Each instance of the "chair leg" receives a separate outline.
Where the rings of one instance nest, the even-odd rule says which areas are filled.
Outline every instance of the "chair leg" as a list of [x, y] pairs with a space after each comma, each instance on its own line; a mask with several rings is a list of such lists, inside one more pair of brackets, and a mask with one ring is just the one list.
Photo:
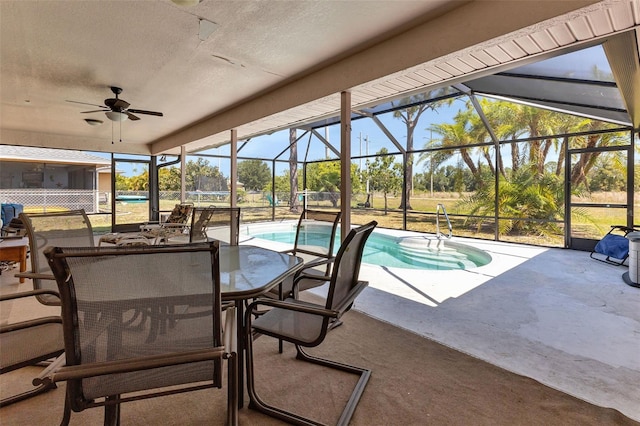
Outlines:
[[0, 401], [0, 408], [7, 406], [12, 404], [29, 398], [35, 396], [53, 389], [55, 389], [58, 387], [53, 383], [45, 383], [28, 391], [9, 397], [5, 398]]
[[[271, 416], [292, 424], [301, 425], [312, 425], [317, 426], [323, 424], [308, 418], [265, 403], [258, 395], [255, 388], [253, 361], [253, 345], [251, 336], [249, 333], [246, 340], [246, 359], [247, 381], [247, 388], [250, 400], [249, 404], [249, 408], [257, 410]], [[297, 358], [301, 360], [336, 369], [352, 374], [356, 374], [360, 376], [358, 381], [345, 407], [337, 424], [341, 426], [347, 426], [363, 393], [367, 383], [371, 374], [371, 370], [340, 363], [326, 359], [313, 356], [303, 351], [303, 349], [296, 344], [297, 354]]]
[[238, 384], [237, 380], [238, 372], [238, 355], [234, 353], [229, 356], [227, 361], [228, 363], [228, 394], [227, 417], [227, 426], [238, 426]]
[[371, 374], [371, 370], [346, 364], [341, 363], [323, 358], [313, 356], [304, 351], [302, 347], [296, 345], [297, 355], [297, 359], [302, 360], [336, 369], [360, 376], [358, 383], [356, 384], [348, 402], [337, 424], [340, 425], [348, 425], [351, 418], [363, 393]]
[[104, 426], [120, 426], [120, 402], [119, 404], [120, 395], [114, 395], [106, 398], [107, 405], [104, 406]]
[[70, 397], [68, 392], [66, 392], [65, 395], [65, 401], [64, 408], [63, 417], [61, 421], [61, 426], [68, 426], [70, 422], [71, 412], [71, 408], [69, 399]]

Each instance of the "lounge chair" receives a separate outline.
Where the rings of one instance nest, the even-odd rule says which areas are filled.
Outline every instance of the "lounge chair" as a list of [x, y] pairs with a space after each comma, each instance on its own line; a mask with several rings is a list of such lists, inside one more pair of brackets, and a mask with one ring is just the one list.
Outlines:
[[212, 206], [210, 207], [197, 207], [192, 210], [191, 219], [191, 224], [189, 227], [189, 231], [188, 235], [182, 234], [172, 236], [168, 236], [165, 240], [166, 243], [171, 244], [183, 244], [208, 241], [207, 230], [210, 221], [216, 209], [216, 208]]
[[272, 194], [267, 194], [265, 197], [269, 203], [269, 206], [277, 206], [279, 205], [279, 201], [276, 195], [275, 200], [274, 202], [274, 200], [271, 195]]
[[607, 263], [619, 266], [624, 264], [629, 255], [629, 242], [626, 236], [631, 232], [635, 232], [640, 231], [640, 228], [634, 227], [630, 227], [619, 225], [612, 225], [609, 231], [596, 245], [594, 249], [590, 254], [590, 258]]
[[187, 228], [189, 224], [191, 214], [194, 207], [192, 203], [180, 203], [175, 205], [170, 214], [164, 222], [146, 222], [140, 226], [141, 235], [147, 238], [154, 240], [154, 243], [164, 242], [168, 238], [182, 234], [187, 234]]
[[241, 209], [238, 207], [216, 207], [214, 212], [209, 222], [209, 233], [213, 238], [230, 245], [239, 245], [239, 233], [241, 217]]

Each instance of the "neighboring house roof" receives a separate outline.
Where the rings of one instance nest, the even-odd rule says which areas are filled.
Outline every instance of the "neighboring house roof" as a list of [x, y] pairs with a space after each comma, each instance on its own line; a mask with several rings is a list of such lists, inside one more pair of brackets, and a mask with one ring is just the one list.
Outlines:
[[80, 151], [66, 150], [6, 145], [0, 145], [0, 160], [5, 161], [40, 162], [51, 163], [74, 164], [86, 164], [110, 166], [112, 160]]

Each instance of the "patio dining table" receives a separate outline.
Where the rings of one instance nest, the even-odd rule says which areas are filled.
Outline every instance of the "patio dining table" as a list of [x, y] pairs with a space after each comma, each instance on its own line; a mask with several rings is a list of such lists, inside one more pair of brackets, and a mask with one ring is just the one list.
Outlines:
[[244, 314], [244, 302], [264, 294], [276, 286], [287, 277], [302, 269], [304, 263], [302, 258], [295, 256], [260, 247], [245, 245], [232, 246], [223, 244], [220, 248], [220, 268], [222, 301], [234, 301], [236, 306], [238, 339], [237, 337], [239, 363], [238, 364], [238, 395], [239, 407], [243, 406], [244, 384], [245, 331]]

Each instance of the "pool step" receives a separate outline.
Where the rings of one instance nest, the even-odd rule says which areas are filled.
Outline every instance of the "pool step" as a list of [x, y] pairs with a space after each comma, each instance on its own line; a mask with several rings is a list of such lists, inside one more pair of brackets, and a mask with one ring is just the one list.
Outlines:
[[398, 244], [402, 249], [399, 254], [403, 261], [410, 264], [423, 266], [432, 269], [466, 269], [478, 267], [467, 254], [462, 253], [451, 247], [447, 247], [447, 243], [443, 240], [434, 238], [408, 238], [400, 240]]

